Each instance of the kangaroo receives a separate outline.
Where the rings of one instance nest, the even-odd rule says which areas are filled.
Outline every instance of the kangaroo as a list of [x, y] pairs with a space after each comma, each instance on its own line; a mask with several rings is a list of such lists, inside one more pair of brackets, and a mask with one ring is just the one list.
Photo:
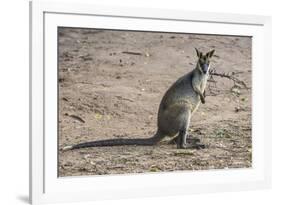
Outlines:
[[201, 148], [205, 148], [204, 144], [200, 144], [200, 139], [191, 137], [188, 133], [191, 117], [198, 108], [201, 103], [205, 104], [205, 88], [209, 76], [210, 60], [216, 50], [210, 51], [204, 55], [199, 50], [195, 48], [198, 59], [196, 66], [192, 71], [181, 77], [166, 91], [161, 101], [158, 112], [158, 128], [156, 134], [150, 138], [126, 139], [111, 139], [87, 142], [65, 147], [62, 150], [70, 150], [91, 147], [111, 146], [132, 145], [136, 145], [151, 146], [156, 144], [167, 136], [171, 137], [176, 136], [174, 139], [176, 142], [178, 149], [195, 148], [199, 149]]

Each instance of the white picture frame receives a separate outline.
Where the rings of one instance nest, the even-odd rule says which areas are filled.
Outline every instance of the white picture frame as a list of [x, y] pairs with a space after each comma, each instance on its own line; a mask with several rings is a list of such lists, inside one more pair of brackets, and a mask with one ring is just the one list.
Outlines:
[[[40, 1], [30, 2], [30, 129], [30, 201], [33, 205], [54, 202], [67, 202], [136, 197], [171, 195], [225, 191], [233, 191], [266, 188], [271, 187], [271, 109], [265, 109], [271, 107], [271, 78], [271, 18], [264, 16], [194, 12], [179, 10], [166, 10], [146, 8], [130, 8], [102, 6], [89, 4]], [[144, 174], [109, 176], [73, 177], [57, 178], [57, 120], [57, 90], [57, 26], [118, 29], [131, 30], [162, 31], [179, 32], [252, 36], [253, 97], [252, 101], [253, 107], [252, 111], [253, 115], [252, 122], [253, 130], [252, 134], [253, 140], [253, 167], [248, 169], [226, 170], [220, 170], [151, 174]]]

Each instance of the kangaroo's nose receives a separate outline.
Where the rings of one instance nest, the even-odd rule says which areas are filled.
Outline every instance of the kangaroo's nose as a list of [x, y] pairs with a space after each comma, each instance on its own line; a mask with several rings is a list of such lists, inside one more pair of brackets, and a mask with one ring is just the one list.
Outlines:
[[203, 64], [202, 67], [203, 72], [206, 74], [208, 70], [209, 66], [208, 64]]

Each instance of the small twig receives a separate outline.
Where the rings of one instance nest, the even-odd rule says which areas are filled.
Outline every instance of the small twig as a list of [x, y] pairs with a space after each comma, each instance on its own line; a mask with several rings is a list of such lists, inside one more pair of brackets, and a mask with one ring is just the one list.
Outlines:
[[115, 97], [121, 100], [124, 100], [132, 102], [135, 102], [133, 100], [126, 98], [125, 98], [121, 96], [117, 96]]
[[76, 83], [83, 84], [87, 84], [91, 85], [94, 84], [90, 82], [86, 82], [80, 81], [82, 82], [74, 82]]
[[75, 115], [71, 115], [69, 116], [83, 123], [85, 123], [85, 121], [80, 117]]
[[[218, 95], [219, 91], [217, 88], [217, 82], [212, 75], [211, 75], [208, 81], [209, 82], [211, 83], [208, 83], [208, 91], [209, 89], [210, 96], [214, 96]], [[214, 91], [215, 88], [217, 92]]]
[[138, 52], [125, 51], [121, 52], [125, 54], [138, 55], [142, 55], [142, 53]]
[[72, 117], [72, 118], [77, 120], [81, 122], [81, 123], [85, 123], [85, 121], [80, 117], [76, 115], [72, 115], [74, 114], [69, 115], [68, 113], [65, 113], [66, 116]]

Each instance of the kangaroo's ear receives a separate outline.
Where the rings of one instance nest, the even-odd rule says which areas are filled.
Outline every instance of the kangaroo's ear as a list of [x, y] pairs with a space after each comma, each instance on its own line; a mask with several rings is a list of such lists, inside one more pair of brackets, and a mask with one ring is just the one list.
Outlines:
[[203, 53], [202, 55], [202, 52], [198, 52], [200, 51], [196, 48], [195, 48], [198, 58], [202, 57]]
[[213, 50], [209, 52], [205, 55], [209, 58], [211, 58], [213, 55], [215, 51], [216, 50]]

